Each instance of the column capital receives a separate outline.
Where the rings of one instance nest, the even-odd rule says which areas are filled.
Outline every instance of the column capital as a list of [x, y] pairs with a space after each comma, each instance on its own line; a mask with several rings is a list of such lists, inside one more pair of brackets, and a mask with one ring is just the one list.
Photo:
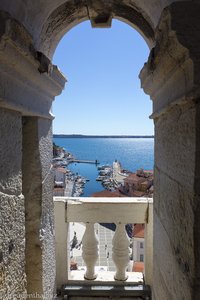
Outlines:
[[0, 12], [0, 62], [1, 66], [0, 75], [0, 106], [13, 110], [19, 111], [24, 115], [38, 116], [48, 118], [53, 118], [50, 111], [53, 99], [62, 92], [66, 81], [65, 77], [61, 74], [56, 66], [52, 65], [49, 59], [35, 49], [33, 43], [32, 38], [24, 27], [24, 26], [4, 12]]
[[144, 66], [140, 73], [141, 84], [146, 94], [149, 94], [153, 102], [153, 113], [152, 118], [156, 118], [174, 105], [180, 105], [198, 98], [200, 95], [200, 70], [199, 66], [200, 52], [200, 26], [199, 21], [200, 7], [200, 3], [191, 4], [190, 2], [177, 2], [164, 9], [157, 27], [155, 36], [156, 38], [156, 42], [155, 47], [151, 50], [148, 61]]

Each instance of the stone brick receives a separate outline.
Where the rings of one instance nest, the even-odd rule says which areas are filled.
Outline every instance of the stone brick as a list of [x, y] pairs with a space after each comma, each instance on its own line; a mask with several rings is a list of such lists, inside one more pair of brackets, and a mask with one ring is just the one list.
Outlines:
[[4, 194], [0, 192], [0, 250], [1, 254], [0, 267], [0, 299], [16, 299], [14, 294], [22, 294], [26, 292], [26, 286], [25, 263], [25, 224], [24, 203], [24, 199], [22, 195], [17, 196], [13, 195]]
[[22, 146], [21, 143], [22, 139], [21, 136], [22, 132], [21, 117], [20, 113], [19, 113], [4, 109], [0, 109], [0, 158], [1, 156], [0, 165], [0, 192], [5, 193], [11, 194], [16, 195], [14, 194], [20, 195], [22, 187], [21, 184], [21, 150]]

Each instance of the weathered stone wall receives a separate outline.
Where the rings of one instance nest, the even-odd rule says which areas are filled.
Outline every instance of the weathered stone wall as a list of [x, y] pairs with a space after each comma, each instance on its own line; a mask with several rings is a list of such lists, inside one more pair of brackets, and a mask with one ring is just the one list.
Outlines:
[[42, 171], [42, 207], [41, 224], [40, 239], [42, 239], [42, 246], [43, 252], [42, 256], [43, 260], [43, 291], [45, 295], [51, 295], [55, 292], [56, 284], [55, 278], [56, 274], [55, 255], [55, 245], [54, 216], [53, 193], [53, 177], [51, 161], [53, 152], [52, 143], [52, 120], [38, 119], [38, 126], [39, 146]]
[[35, 117], [23, 117], [23, 193], [25, 198], [26, 220], [26, 263], [27, 285], [27, 290], [28, 294], [38, 293], [45, 296], [49, 299], [52, 299], [55, 288], [55, 252], [54, 235], [53, 202], [53, 181], [51, 169], [52, 143], [51, 120], [40, 119]]
[[39, 234], [41, 225], [41, 210], [42, 196], [41, 189], [42, 191], [41, 178], [42, 178], [41, 171], [40, 155], [39, 151], [38, 142], [38, 135], [37, 118], [25, 117], [23, 119], [23, 149], [22, 147], [23, 155], [22, 167], [23, 181], [23, 194], [25, 198], [25, 208], [26, 216], [25, 220], [26, 230], [26, 264], [27, 286], [27, 290], [28, 294], [36, 292], [42, 294], [42, 255], [41, 242], [39, 238]]
[[[38, 40], [36, 44], [38, 49], [51, 59], [58, 44], [62, 37], [73, 27], [86, 20], [90, 20], [92, 27], [99, 28], [111, 27], [112, 19], [114, 18], [118, 19], [128, 24], [140, 32], [151, 49], [154, 43], [154, 27], [150, 15], [145, 11], [151, 8], [147, 5], [141, 5], [141, 0], [139, 5], [132, 5], [125, 0], [119, 1], [117, 2], [113, 0], [109, 1], [100, 0], [102, 1], [87, 1], [89, 2], [80, 1], [76, 3], [72, 1], [65, 2], [50, 13], [43, 26]], [[160, 9], [157, 5], [158, 15], [161, 13]], [[143, 10], [140, 6], [144, 8]]]
[[16, 299], [18, 295], [22, 295], [25, 291], [26, 278], [25, 271], [25, 222], [24, 199], [22, 195], [22, 175], [21, 170], [22, 154], [21, 150], [22, 146], [22, 126], [20, 113], [0, 108], [0, 190], [0, 299]]
[[153, 116], [155, 123], [155, 178], [154, 209], [154, 265], [153, 292], [155, 300], [175, 300], [179, 299], [190, 300], [199, 299], [199, 261], [200, 257], [199, 238], [200, 227], [199, 216], [199, 187], [198, 150], [199, 132], [198, 127], [199, 121], [199, 54], [199, 39], [200, 25], [198, 21], [200, 10], [200, 3], [191, 5], [187, 2], [181, 2], [172, 5], [164, 11], [156, 32], [156, 46], [151, 52], [148, 62], [140, 74], [145, 91], [150, 94], [153, 101]]
[[195, 264], [195, 271], [194, 288], [195, 300], [196, 300], [200, 299], [200, 216], [200, 164], [200, 106], [199, 99], [197, 99], [196, 108], [196, 147], [195, 168], [195, 182], [194, 186], [195, 196], [195, 201], [194, 210], [195, 214], [194, 218], [195, 222], [194, 235], [194, 252], [196, 257]]
[[[4, 293], [1, 299], [16, 299], [17, 294], [20, 298], [25, 290], [26, 277], [25, 272], [26, 265], [28, 296], [30, 300], [33, 293], [33, 300], [37, 295], [52, 299], [55, 288], [55, 256], [54, 243], [52, 181], [50, 167], [52, 156], [52, 137], [51, 124], [52, 120], [51, 107], [54, 97], [62, 91], [66, 80], [56, 67], [51, 65], [50, 61], [45, 56], [34, 49], [31, 36], [21, 24], [12, 18], [8, 13], [0, 12], [0, 123], [0, 205], [2, 205], [0, 223], [0, 290]], [[22, 191], [22, 180], [23, 182], [23, 194]], [[20, 117], [23, 116], [23, 123]]]
[[[78, 1], [68, 0], [69, 1], [61, 0], [39, 0], [35, 1], [29, 0], [24, 1], [22, 0], [14, 1], [16, 0], [0, 0], [0, 9], [10, 13], [10, 15], [24, 25], [33, 38], [35, 47], [48, 56], [48, 52], [44, 52], [55, 43], [57, 45], [61, 37], [70, 29], [81, 21], [92, 19], [96, 15], [102, 17], [102, 11], [104, 15], [108, 15], [112, 14], [113, 17], [119, 17], [132, 26], [133, 24], [138, 25], [135, 27], [141, 27], [141, 32], [143, 32], [142, 27], [151, 24], [153, 29], [157, 25], [162, 9], [173, 1], [178, 1], [176, 0], [130, 0], [132, 1], [124, 0], [119, 1], [111, 0], [100, 0], [86, 1], [82, 0]], [[49, 44], [45, 46], [43, 40], [47, 34], [46, 43]], [[53, 46], [54, 50], [57, 46]], [[46, 29], [50, 29], [47, 32]]]
[[155, 120], [155, 184], [154, 207], [154, 287], [153, 287], [155, 299], [169, 300], [184, 299], [192, 299], [192, 290], [194, 271], [194, 228], [195, 224], [194, 219], [194, 188], [195, 144], [195, 108], [192, 104], [191, 107], [175, 106], [167, 113], [161, 117]]

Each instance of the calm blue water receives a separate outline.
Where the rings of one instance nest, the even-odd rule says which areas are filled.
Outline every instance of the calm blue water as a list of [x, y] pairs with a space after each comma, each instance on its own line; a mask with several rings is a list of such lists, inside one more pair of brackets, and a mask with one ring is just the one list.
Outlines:
[[[145, 139], [139, 138], [138, 139], [134, 138], [53, 138], [54, 142], [58, 145], [64, 147], [68, 151], [72, 153], [76, 158], [81, 159], [92, 160], [96, 160], [100, 161], [100, 164], [112, 164], [115, 159], [121, 162], [123, 168], [129, 170], [133, 172], [140, 168], [149, 169], [153, 169], [154, 161], [154, 139], [152, 138]], [[85, 186], [83, 197], [91, 196], [92, 193], [103, 190], [101, 183], [97, 182], [96, 178], [98, 175], [97, 167], [92, 164], [87, 164], [78, 163], [74, 164], [70, 164], [69, 167], [75, 174], [76, 172], [90, 180]]]

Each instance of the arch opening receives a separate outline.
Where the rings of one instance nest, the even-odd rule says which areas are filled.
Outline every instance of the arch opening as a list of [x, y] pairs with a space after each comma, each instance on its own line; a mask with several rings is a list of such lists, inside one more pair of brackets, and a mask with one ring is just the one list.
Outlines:
[[[89, 22], [83, 23], [75, 28], [64, 37], [62, 43], [57, 50], [54, 60], [67, 75], [69, 81], [63, 94], [55, 101], [53, 108], [53, 113], [56, 117], [54, 124], [54, 134], [64, 134], [100, 135], [105, 135], [109, 136], [118, 135], [153, 135], [153, 122], [147, 118], [151, 113], [151, 102], [141, 89], [138, 74], [148, 56], [149, 50], [144, 41], [139, 34], [127, 25], [115, 19], [113, 26], [113, 32], [108, 30], [91, 30]], [[136, 168], [143, 167], [137, 164]]]
[[[54, 123], [54, 133], [67, 135], [62, 137], [54, 137], [55, 144], [62, 147], [78, 159], [96, 161], [113, 167], [113, 174], [109, 174], [110, 186], [95, 180], [99, 178], [96, 165], [70, 163], [67, 167], [67, 185], [68, 196], [76, 197], [80, 196], [87, 197], [134, 197], [141, 196], [145, 197], [152, 196], [149, 186], [144, 192], [140, 188], [134, 189], [132, 184], [123, 182], [122, 177], [115, 179], [114, 171], [115, 159], [120, 162], [122, 169], [126, 169], [128, 175], [135, 175], [138, 169], [143, 168], [147, 170], [153, 169], [153, 139], [144, 139], [124, 138], [124, 136], [143, 135], [153, 135], [152, 121], [148, 120], [148, 116], [151, 112], [151, 103], [140, 88], [138, 74], [149, 53], [149, 49], [140, 35], [129, 26], [118, 20], [114, 20], [112, 30], [91, 30], [89, 22], [82, 23], [71, 31], [64, 37], [55, 54], [54, 63], [58, 64], [67, 75], [69, 80], [66, 89], [61, 97], [55, 101], [53, 113], [56, 117]], [[86, 177], [89, 181], [81, 189], [76, 182], [76, 176]], [[115, 228], [114, 223], [99, 225], [99, 231], [103, 230], [112, 232]], [[107, 249], [107, 266], [109, 272], [115, 269]], [[144, 269], [144, 250], [143, 247], [137, 257]], [[71, 228], [77, 232], [79, 243], [82, 239], [79, 229], [73, 224]], [[129, 272], [133, 270], [133, 255], [130, 255]], [[61, 191], [55, 183], [54, 195], [58, 196]], [[128, 224], [127, 229], [130, 239], [132, 232], [132, 224]], [[149, 176], [148, 181], [152, 188], [152, 176]], [[74, 189], [70, 191], [69, 187], [74, 181]], [[102, 252], [100, 252], [100, 261], [103, 266]], [[111, 240], [108, 240], [108, 250], [111, 246]], [[70, 257], [73, 257], [73, 248], [71, 248]], [[70, 235], [71, 245], [74, 239]], [[112, 138], [117, 135], [122, 138]]]
[[74, 1], [69, 1], [61, 5], [51, 13], [43, 26], [37, 45], [38, 49], [46, 55], [51, 59], [54, 53], [57, 46], [62, 38], [70, 29], [84, 21], [88, 20], [91, 22], [91, 26], [100, 28], [107, 27], [111, 27], [112, 21], [113, 19], [117, 19], [122, 21], [131, 26], [141, 34], [148, 45], [150, 49], [154, 46], [155, 39], [154, 38], [154, 26], [148, 14], [143, 11], [137, 7], [129, 6], [123, 3], [110, 3], [110, 5], [105, 5], [101, 4], [97, 5], [89, 5], [82, 1], [79, 1], [75, 6]]

